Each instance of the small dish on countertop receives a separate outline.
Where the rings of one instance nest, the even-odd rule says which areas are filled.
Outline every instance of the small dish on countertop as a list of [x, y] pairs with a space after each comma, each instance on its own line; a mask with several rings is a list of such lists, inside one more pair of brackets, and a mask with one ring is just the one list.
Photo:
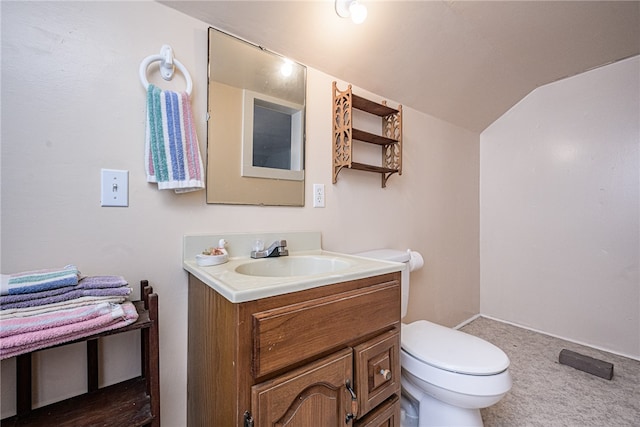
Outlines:
[[228, 254], [225, 248], [227, 244], [226, 239], [220, 239], [218, 243], [218, 247], [211, 247], [205, 250], [200, 254], [196, 254], [196, 262], [198, 266], [212, 266], [222, 264], [227, 262], [229, 258]]
[[222, 264], [227, 262], [229, 258], [227, 252], [226, 254], [226, 250], [223, 254], [218, 255], [214, 255], [196, 254], [196, 262], [198, 266], [212, 266]]

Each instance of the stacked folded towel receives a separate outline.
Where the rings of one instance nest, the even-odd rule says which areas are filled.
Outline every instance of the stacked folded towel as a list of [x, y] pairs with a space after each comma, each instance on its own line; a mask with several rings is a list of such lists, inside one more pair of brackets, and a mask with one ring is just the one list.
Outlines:
[[82, 277], [75, 266], [67, 266], [61, 269], [41, 270], [5, 276], [2, 277], [2, 293], [0, 297], [0, 360], [58, 344], [71, 341], [104, 331], [120, 328], [136, 321], [138, 316], [136, 309], [127, 299], [132, 291], [125, 279], [119, 276], [98, 276]]
[[63, 268], [57, 269], [49, 269], [32, 271], [9, 275], [2, 275], [2, 280], [0, 288], [0, 295], [9, 295], [29, 293], [57, 289], [62, 287], [76, 285], [79, 279], [79, 273], [76, 267], [72, 265], [68, 265]]

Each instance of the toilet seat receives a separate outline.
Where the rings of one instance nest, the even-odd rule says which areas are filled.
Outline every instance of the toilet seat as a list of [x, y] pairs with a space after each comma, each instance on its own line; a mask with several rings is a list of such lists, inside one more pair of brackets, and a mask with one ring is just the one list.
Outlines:
[[444, 327], [424, 320], [420, 320], [406, 325], [402, 324], [401, 345], [402, 349], [416, 359], [433, 367], [455, 373], [479, 376], [496, 375], [506, 370], [509, 366], [509, 360], [507, 356], [501, 349], [490, 343], [477, 337], [449, 328]]
[[[510, 389], [512, 384], [509, 369], [494, 375], [469, 375], [454, 372], [435, 367], [416, 358], [407, 352], [401, 349], [401, 359], [402, 375], [409, 377], [424, 390], [431, 389], [430, 393], [445, 401], [445, 397], [441, 393], [455, 393], [468, 397], [493, 397], [502, 395]], [[440, 391], [433, 392], [434, 387]], [[449, 397], [448, 402], [454, 404]]]

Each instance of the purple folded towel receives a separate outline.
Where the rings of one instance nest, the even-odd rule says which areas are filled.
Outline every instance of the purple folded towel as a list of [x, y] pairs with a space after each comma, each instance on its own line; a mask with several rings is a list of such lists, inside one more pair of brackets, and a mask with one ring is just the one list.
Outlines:
[[76, 289], [57, 295], [47, 296], [40, 298], [34, 298], [17, 302], [5, 303], [0, 303], [0, 309], [3, 310], [9, 309], [33, 307], [56, 303], [70, 300], [82, 297], [91, 296], [128, 296], [132, 290], [126, 286], [113, 288], [78, 289]]
[[[54, 289], [11, 295], [4, 295], [0, 296], [0, 308], [5, 308], [4, 305], [26, 301], [46, 298], [55, 296], [65, 294], [71, 291], [98, 289], [111, 289], [129, 286], [127, 282], [122, 276], [90, 276], [80, 280], [76, 286], [68, 286]], [[106, 295], [128, 295], [128, 293], [101, 294], [97, 293], [93, 294], [88, 293], [84, 293], [79, 296]], [[67, 300], [78, 296], [72, 296], [67, 298]]]
[[7, 295], [0, 296], [0, 307], [7, 304], [14, 303], [36, 299], [54, 296], [64, 294], [76, 290], [78, 286], [69, 286], [61, 288], [38, 292], [26, 293], [25, 294]]
[[108, 288], [126, 286], [129, 284], [122, 276], [89, 276], [81, 279], [78, 284], [82, 289], [101, 288]]

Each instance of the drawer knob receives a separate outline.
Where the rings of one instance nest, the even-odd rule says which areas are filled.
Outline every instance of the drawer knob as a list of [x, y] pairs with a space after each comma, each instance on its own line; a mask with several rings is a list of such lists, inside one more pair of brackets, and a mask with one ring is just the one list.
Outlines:
[[387, 369], [381, 369], [379, 372], [380, 376], [381, 374], [385, 380], [389, 380], [392, 378], [391, 371]]

